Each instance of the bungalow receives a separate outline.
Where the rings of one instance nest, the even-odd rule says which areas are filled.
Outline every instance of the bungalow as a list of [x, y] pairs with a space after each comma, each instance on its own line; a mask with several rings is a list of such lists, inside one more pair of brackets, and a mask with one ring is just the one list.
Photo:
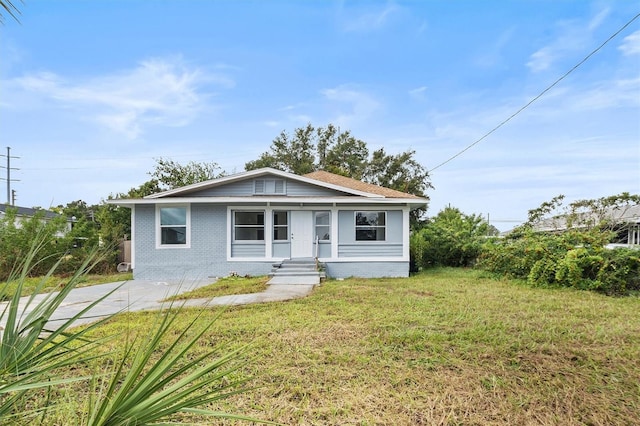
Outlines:
[[117, 199], [109, 202], [132, 209], [132, 267], [135, 279], [190, 279], [225, 276], [233, 272], [244, 275], [263, 275], [269, 273], [273, 264], [287, 259], [314, 258], [325, 265], [327, 275], [336, 278], [352, 276], [365, 277], [401, 277], [409, 275], [409, 211], [425, 206], [428, 200], [414, 195], [374, 185], [323, 171], [318, 171], [302, 176], [269, 168], [262, 168], [178, 188], [137, 199]]

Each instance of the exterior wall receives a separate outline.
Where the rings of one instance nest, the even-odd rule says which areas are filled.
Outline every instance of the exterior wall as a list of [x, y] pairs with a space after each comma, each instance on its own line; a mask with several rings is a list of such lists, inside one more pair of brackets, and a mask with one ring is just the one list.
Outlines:
[[221, 186], [199, 191], [195, 192], [189, 195], [196, 197], [203, 196], [201, 197], [214, 196], [248, 196], [254, 194], [254, 185], [253, 180], [244, 181], [231, 183]]
[[338, 191], [334, 191], [329, 189], [294, 181], [287, 181], [286, 187], [287, 189], [287, 195], [292, 196], [309, 196], [316, 197], [329, 196], [327, 197], [346, 195]]
[[[331, 243], [327, 242], [320, 242], [318, 245], [318, 257], [321, 258], [330, 258], [331, 256]], [[314, 246], [314, 252], [316, 248]]]
[[344, 278], [353, 277], [370, 278], [393, 277], [409, 277], [409, 262], [325, 262], [327, 276], [331, 278]]
[[291, 257], [291, 245], [289, 241], [284, 242], [273, 242], [273, 251], [272, 253], [274, 258], [287, 258]]
[[[291, 241], [283, 241], [252, 244], [232, 245], [228, 239], [232, 237], [231, 223], [228, 216], [234, 207], [214, 204], [190, 204], [190, 236], [189, 247], [156, 247], [156, 205], [139, 204], [135, 206], [133, 217], [134, 277], [138, 279], [156, 280], [197, 279], [226, 276], [233, 272], [243, 275], [265, 275], [271, 271], [273, 260], [291, 257]], [[362, 277], [396, 277], [409, 276], [408, 248], [403, 245], [405, 232], [404, 227], [408, 225], [408, 212], [404, 210], [390, 210], [386, 207], [368, 207], [361, 210], [372, 210], [387, 211], [386, 241], [355, 241], [354, 212], [361, 209], [355, 207], [345, 209], [335, 208], [320, 209], [316, 206], [313, 210], [331, 210], [331, 241], [319, 243], [318, 256], [326, 266], [328, 276], [337, 278], [353, 276]], [[266, 218], [265, 233], [272, 234], [271, 220]], [[293, 206], [281, 206], [277, 210], [296, 210]], [[261, 206], [247, 209], [262, 210]], [[268, 211], [276, 208], [263, 208]]]
[[207, 204], [192, 204], [191, 209], [191, 248], [156, 248], [156, 232], [155, 205], [137, 205], [135, 209], [134, 224], [135, 263], [133, 276], [137, 279], [155, 280], [204, 279], [208, 277], [226, 276], [233, 272], [243, 275], [265, 275], [271, 270], [272, 264], [268, 261], [228, 263], [226, 257], [227, 250], [226, 213], [226, 207]]

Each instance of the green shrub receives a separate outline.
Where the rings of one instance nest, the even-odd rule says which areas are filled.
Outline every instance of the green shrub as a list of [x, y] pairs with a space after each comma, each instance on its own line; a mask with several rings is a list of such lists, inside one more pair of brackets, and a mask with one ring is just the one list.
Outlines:
[[489, 226], [480, 216], [463, 214], [459, 209], [447, 207], [421, 229], [413, 234], [410, 240], [410, 252], [413, 258], [415, 270], [438, 266], [470, 266], [474, 264], [479, 254], [489, 232]]
[[611, 295], [624, 295], [633, 292], [640, 291], [640, 251], [631, 249], [621, 248], [617, 248], [612, 250], [608, 250], [603, 253], [603, 261], [601, 266], [597, 272], [594, 284], [593, 289]]
[[522, 230], [513, 237], [487, 242], [483, 247], [477, 266], [500, 275], [524, 279], [533, 286], [542, 286], [555, 285], [586, 290], [592, 290], [612, 295], [623, 295], [640, 289], [640, 252], [632, 249], [619, 249], [608, 250], [602, 245], [603, 237], [598, 230], [580, 231], [570, 231], [563, 234], [553, 234], [537, 233], [530, 230]]

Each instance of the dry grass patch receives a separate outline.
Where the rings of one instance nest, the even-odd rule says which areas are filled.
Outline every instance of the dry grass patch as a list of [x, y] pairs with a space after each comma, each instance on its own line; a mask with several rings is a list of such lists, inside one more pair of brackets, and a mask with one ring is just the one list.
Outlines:
[[[471, 270], [443, 269], [404, 279], [327, 281], [306, 298], [293, 301], [228, 308], [201, 342], [202, 350], [216, 344], [241, 345], [251, 341], [250, 361], [241, 374], [252, 377], [253, 390], [233, 397], [214, 408], [294, 425], [510, 425], [627, 425], [637, 423], [640, 401], [640, 298], [612, 298], [593, 293], [562, 289], [534, 289], [510, 282], [491, 279]], [[144, 330], [150, 314], [132, 314], [110, 325], [111, 332], [121, 327]], [[209, 424], [206, 419], [191, 419], [192, 423]], [[191, 311], [185, 309], [183, 321], [188, 322]]]

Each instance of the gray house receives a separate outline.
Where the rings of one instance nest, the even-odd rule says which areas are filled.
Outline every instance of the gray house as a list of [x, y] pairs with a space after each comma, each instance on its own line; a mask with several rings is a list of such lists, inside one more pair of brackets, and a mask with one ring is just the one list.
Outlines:
[[269, 168], [265, 168], [228, 176], [151, 195], [141, 199], [118, 199], [110, 202], [132, 209], [132, 267], [136, 279], [190, 279], [226, 276], [233, 272], [243, 275], [266, 275], [274, 264], [287, 259], [316, 258], [325, 265], [327, 275], [336, 278], [352, 276], [365, 277], [400, 277], [409, 275], [409, 212], [413, 209], [426, 206], [427, 199], [322, 171], [301, 176]]

